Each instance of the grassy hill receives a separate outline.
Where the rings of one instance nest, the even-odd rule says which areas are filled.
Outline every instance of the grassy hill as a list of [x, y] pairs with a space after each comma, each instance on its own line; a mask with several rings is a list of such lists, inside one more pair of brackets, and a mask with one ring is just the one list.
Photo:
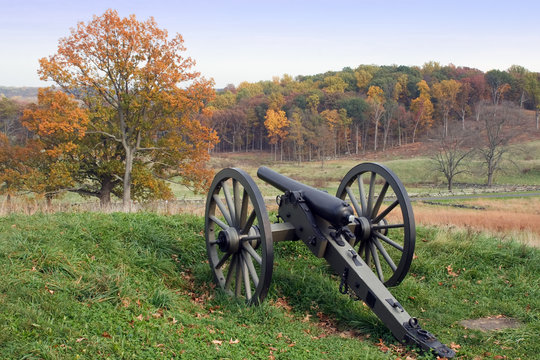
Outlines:
[[[275, 273], [268, 299], [260, 307], [248, 307], [229, 298], [213, 287], [206, 259], [202, 218], [190, 216], [161, 216], [153, 214], [102, 214], [98, 213], [64, 214], [16, 216], [0, 218], [0, 359], [63, 359], [86, 358], [131, 359], [209, 358], [238, 359], [353, 359], [432, 358], [413, 349], [401, 346], [366, 306], [338, 293], [338, 282], [322, 261], [311, 256], [301, 243], [276, 243]], [[540, 328], [540, 250], [473, 232], [453, 232], [431, 229], [419, 229], [417, 255], [409, 275], [402, 285], [391, 290], [411, 315], [417, 316], [423, 326], [456, 349], [462, 358], [533, 358], [540, 350], [538, 335]], [[486, 333], [462, 328], [459, 321], [487, 316], [514, 318], [522, 324], [517, 328]]]

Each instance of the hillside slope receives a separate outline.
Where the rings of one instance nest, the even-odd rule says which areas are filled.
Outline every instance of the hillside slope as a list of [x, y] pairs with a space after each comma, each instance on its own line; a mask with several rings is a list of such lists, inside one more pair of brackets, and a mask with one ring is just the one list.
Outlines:
[[[206, 259], [202, 218], [187, 216], [161, 216], [153, 214], [62, 214], [52, 215], [0, 217], [0, 358], [10, 359], [137, 358], [168, 359], [232, 358], [267, 359], [348, 359], [361, 357], [366, 359], [425, 358], [413, 349], [401, 347], [368, 308], [338, 293], [338, 280], [321, 260], [313, 258], [301, 243], [277, 243], [275, 272], [268, 300], [259, 307], [248, 307], [229, 298], [213, 288]], [[417, 253], [410, 275], [401, 286], [391, 290], [410, 313], [418, 316], [421, 324], [456, 349], [463, 358], [492, 355], [504, 358], [532, 358], [540, 349], [536, 336], [540, 330], [540, 251], [514, 243], [495, 239], [471, 232], [449, 234], [442, 231], [419, 229]], [[490, 333], [464, 329], [458, 324], [460, 320], [485, 316], [514, 318], [522, 324], [519, 328]]]

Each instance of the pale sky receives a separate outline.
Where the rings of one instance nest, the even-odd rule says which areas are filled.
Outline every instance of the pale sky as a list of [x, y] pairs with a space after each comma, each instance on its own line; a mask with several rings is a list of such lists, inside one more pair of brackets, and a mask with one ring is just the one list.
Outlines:
[[88, 22], [95, 15], [101, 15], [109, 8], [116, 9], [122, 17], [134, 14], [142, 21], [153, 15], [160, 28], [167, 29], [170, 34], [180, 33], [184, 38], [188, 56], [192, 57], [197, 63], [196, 69], [204, 76], [215, 80], [217, 88], [246, 81], [271, 80], [273, 76], [292, 75], [308, 75], [365, 64], [388, 65], [421, 65], [428, 61], [472, 67], [485, 71], [493, 69], [505, 70], [514, 63], [540, 73], [540, 0], [489, 1], [479, 0], [428, 1], [420, 0], [399, 1], [395, 0], [322, 1], [318, 0], [229, 1], [181, 0], [174, 1], [150, 0], [109, 1], [95, 0], [0, 0], [0, 86], [47, 86], [37, 77], [38, 59], [56, 53], [59, 38], [70, 35], [70, 29], [80, 21]]

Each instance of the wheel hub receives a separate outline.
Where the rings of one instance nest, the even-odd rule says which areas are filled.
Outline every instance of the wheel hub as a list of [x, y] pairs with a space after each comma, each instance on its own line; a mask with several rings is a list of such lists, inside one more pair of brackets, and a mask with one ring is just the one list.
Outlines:
[[219, 247], [219, 249], [223, 252], [229, 253], [233, 253], [238, 251], [240, 242], [240, 238], [237, 229], [230, 227], [225, 230], [220, 231], [218, 235], [217, 243]]
[[355, 235], [357, 239], [357, 241], [365, 241], [370, 238], [371, 232], [371, 223], [368, 218], [364, 217], [357, 217], [355, 220], [358, 224], [355, 231]]

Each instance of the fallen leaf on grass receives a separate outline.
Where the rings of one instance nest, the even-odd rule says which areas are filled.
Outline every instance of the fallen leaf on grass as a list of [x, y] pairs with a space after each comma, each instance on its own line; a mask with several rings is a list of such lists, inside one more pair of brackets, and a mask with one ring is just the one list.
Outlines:
[[81, 341], [88, 340], [86, 338], [82, 337], [81, 338], [77, 338], [76, 341], [78, 343], [83, 342]]
[[156, 318], [161, 318], [163, 314], [163, 310], [161, 309], [160, 308], [157, 312], [152, 314], [152, 317], [158, 319]]
[[375, 344], [381, 351], [386, 353], [387, 352], [390, 350], [389, 347], [384, 344], [382, 339], [379, 339], [379, 342]]
[[449, 346], [451, 349], [455, 350], [459, 350], [461, 347], [462, 346], [453, 342], [451, 342]]
[[105, 331], [105, 332], [102, 333], [102, 337], [108, 338], [112, 338], [112, 337], [109, 333]]
[[453, 265], [449, 265], [446, 267], [448, 275], [453, 276], [451, 277], [455, 277], [459, 276], [459, 274], [453, 271], [452, 266]]
[[237, 339], [233, 340], [232, 337], [229, 341], [229, 344], [238, 344], [240, 342], [239, 339]]
[[222, 345], [223, 341], [219, 340], [212, 340], [212, 343], [216, 345]]

